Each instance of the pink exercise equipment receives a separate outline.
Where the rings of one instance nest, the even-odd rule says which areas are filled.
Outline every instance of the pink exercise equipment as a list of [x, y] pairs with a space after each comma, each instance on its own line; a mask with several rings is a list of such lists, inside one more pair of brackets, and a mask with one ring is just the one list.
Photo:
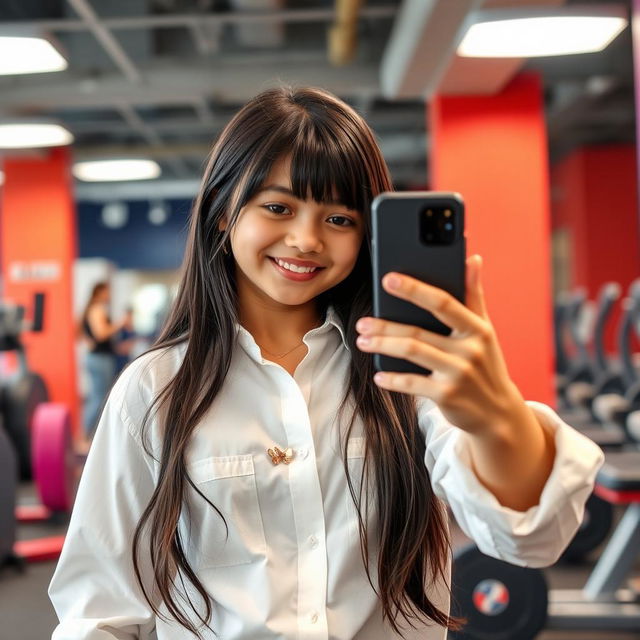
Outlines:
[[[40, 504], [15, 506], [15, 521], [23, 523], [47, 522], [66, 517], [72, 508], [77, 487], [78, 465], [72, 445], [70, 412], [63, 404], [43, 403], [36, 408], [31, 424], [32, 464], [34, 482], [40, 499]], [[12, 564], [30, 563], [53, 560], [59, 557], [64, 541], [64, 536], [51, 536], [51, 537], [14, 541], [11, 560]]]

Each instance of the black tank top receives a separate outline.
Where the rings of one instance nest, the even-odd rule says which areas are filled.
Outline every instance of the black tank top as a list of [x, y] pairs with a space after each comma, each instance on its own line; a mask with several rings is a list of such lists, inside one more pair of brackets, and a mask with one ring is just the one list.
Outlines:
[[[83, 328], [87, 336], [94, 342], [94, 346], [90, 350], [91, 353], [103, 353], [112, 355], [116, 355], [110, 338], [106, 340], [102, 341], [97, 341], [92, 332], [90, 326], [86, 317], [85, 317], [83, 321]], [[110, 323], [110, 319], [108, 318], [108, 319]]]

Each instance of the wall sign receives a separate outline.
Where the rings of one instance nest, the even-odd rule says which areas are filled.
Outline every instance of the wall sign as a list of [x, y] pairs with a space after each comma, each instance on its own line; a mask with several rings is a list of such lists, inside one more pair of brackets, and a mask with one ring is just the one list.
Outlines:
[[35, 261], [31, 262], [17, 261], [9, 263], [9, 277], [12, 282], [41, 281], [56, 281], [60, 279], [62, 269], [59, 261]]

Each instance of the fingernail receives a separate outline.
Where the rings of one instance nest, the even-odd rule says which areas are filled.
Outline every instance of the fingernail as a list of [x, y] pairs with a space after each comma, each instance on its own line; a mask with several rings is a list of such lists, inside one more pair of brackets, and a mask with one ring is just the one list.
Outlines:
[[401, 281], [399, 277], [398, 276], [392, 275], [393, 276], [388, 276], [386, 279], [386, 284], [389, 288], [394, 289], [396, 289], [400, 287]]
[[371, 342], [371, 337], [359, 336], [357, 339], [357, 344], [365, 346], [365, 345], [369, 345]]
[[474, 285], [478, 287], [480, 280], [480, 273], [482, 266], [482, 257], [478, 255], [477, 262], [478, 260], [478, 266], [475, 271], [474, 276]]
[[356, 329], [359, 331], [366, 331], [370, 329], [372, 325], [371, 321], [367, 319], [360, 319], [356, 324]]

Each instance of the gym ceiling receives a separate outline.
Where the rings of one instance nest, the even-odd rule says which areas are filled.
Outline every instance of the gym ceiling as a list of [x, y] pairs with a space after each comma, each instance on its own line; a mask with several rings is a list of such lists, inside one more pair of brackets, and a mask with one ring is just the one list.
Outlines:
[[[635, 129], [631, 35], [629, 27], [603, 52], [562, 57], [508, 60], [459, 58], [455, 52], [461, 26], [473, 11], [524, 6], [569, 6], [575, 4], [622, 4], [618, 1], [493, 0], [363, 0], [355, 24], [332, 43], [329, 34], [337, 9], [349, 15], [357, 4], [347, 0], [6, 0], [0, 1], [0, 32], [4, 35], [15, 29], [43, 33], [56, 40], [70, 65], [64, 72], [0, 77], [0, 119], [47, 118], [63, 124], [74, 136], [74, 161], [126, 156], [151, 157], [161, 164], [165, 197], [191, 197], [195, 192], [210, 143], [242, 102], [279, 80], [326, 87], [356, 107], [374, 127], [397, 185], [423, 185], [427, 174], [426, 157], [429, 141], [423, 98], [436, 92], [460, 94], [496, 92], [521, 69], [542, 71], [552, 161], [578, 146], [605, 143], [634, 143]], [[113, 193], [113, 186], [78, 182], [76, 192], [79, 199], [100, 199]], [[149, 188], [141, 182], [125, 186], [130, 195]], [[352, 51], [348, 45], [350, 32], [353, 37]]]

